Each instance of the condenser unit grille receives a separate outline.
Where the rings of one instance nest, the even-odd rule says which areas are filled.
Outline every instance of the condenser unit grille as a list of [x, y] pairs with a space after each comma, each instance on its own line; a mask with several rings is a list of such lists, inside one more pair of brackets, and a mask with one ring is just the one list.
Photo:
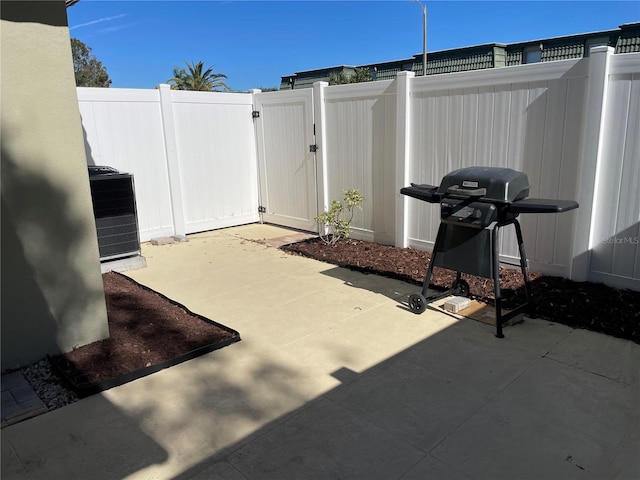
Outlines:
[[104, 167], [90, 167], [90, 182], [93, 207], [96, 223], [100, 261], [135, 255], [140, 253], [140, 246], [133, 175], [121, 173]]

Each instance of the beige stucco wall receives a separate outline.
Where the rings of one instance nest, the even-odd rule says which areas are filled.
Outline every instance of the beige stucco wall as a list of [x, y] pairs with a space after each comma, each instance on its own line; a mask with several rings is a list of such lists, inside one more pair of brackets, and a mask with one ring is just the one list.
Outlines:
[[1, 178], [1, 358], [3, 371], [38, 360], [48, 354], [63, 352], [108, 336], [108, 325], [86, 164], [82, 130], [72, 65], [70, 42], [64, 1], [18, 2], [3, 1], [0, 10], [0, 44]]

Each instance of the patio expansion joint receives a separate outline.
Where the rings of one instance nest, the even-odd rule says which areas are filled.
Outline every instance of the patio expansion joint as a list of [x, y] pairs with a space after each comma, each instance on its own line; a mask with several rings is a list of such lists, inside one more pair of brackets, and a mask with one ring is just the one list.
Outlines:
[[552, 354], [555, 349], [562, 343], [570, 337], [572, 333], [576, 330], [575, 328], [571, 328], [571, 330], [565, 335], [561, 338], [559, 339], [550, 347], [548, 349], [545, 353], [540, 356], [543, 358], [550, 358], [549, 355]]
[[560, 360], [560, 359], [544, 356], [543, 358], [561, 365], [578, 370], [585, 373], [589, 374], [611, 381], [615, 382], [626, 387], [633, 387], [633, 385], [627, 382], [621, 380], [617, 378], [611, 377], [588, 369], [588, 368], [578, 365]]

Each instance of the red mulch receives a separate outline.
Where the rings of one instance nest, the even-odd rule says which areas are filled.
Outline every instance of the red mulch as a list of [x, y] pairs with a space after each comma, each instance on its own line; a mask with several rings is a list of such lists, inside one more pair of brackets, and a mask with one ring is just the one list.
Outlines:
[[[534, 272], [530, 276], [532, 287], [533, 304], [530, 315], [571, 326], [608, 334], [640, 343], [640, 292], [615, 289], [604, 285], [587, 282], [575, 282], [563, 278], [547, 276]], [[425, 278], [431, 253], [408, 248], [403, 249], [359, 240], [341, 240], [331, 247], [315, 237], [306, 241], [284, 246], [283, 250], [364, 272], [378, 274], [421, 285]], [[525, 303], [524, 282], [520, 268], [500, 268], [500, 282], [504, 307], [515, 306]], [[469, 283], [471, 296], [491, 304], [493, 295], [493, 280], [462, 274], [463, 278]], [[444, 290], [451, 287], [455, 279], [455, 272], [435, 267], [431, 281], [432, 288]]]
[[234, 342], [240, 339], [238, 332], [200, 316], [192, 313], [182, 306], [120, 274], [110, 272], [103, 275], [103, 279], [110, 334], [110, 338], [83, 346], [51, 359], [61, 373], [81, 393], [93, 393], [150, 373]]

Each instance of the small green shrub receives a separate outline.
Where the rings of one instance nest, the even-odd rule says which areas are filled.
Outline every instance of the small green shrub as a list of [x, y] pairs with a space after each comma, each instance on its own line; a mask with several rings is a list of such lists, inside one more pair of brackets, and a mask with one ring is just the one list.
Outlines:
[[321, 214], [313, 218], [320, 226], [320, 237], [327, 245], [333, 245], [342, 238], [349, 238], [351, 230], [351, 223], [354, 213], [354, 208], [362, 209], [361, 205], [364, 199], [357, 189], [351, 190], [343, 190], [344, 198], [344, 203], [338, 200], [332, 200], [330, 209]]

